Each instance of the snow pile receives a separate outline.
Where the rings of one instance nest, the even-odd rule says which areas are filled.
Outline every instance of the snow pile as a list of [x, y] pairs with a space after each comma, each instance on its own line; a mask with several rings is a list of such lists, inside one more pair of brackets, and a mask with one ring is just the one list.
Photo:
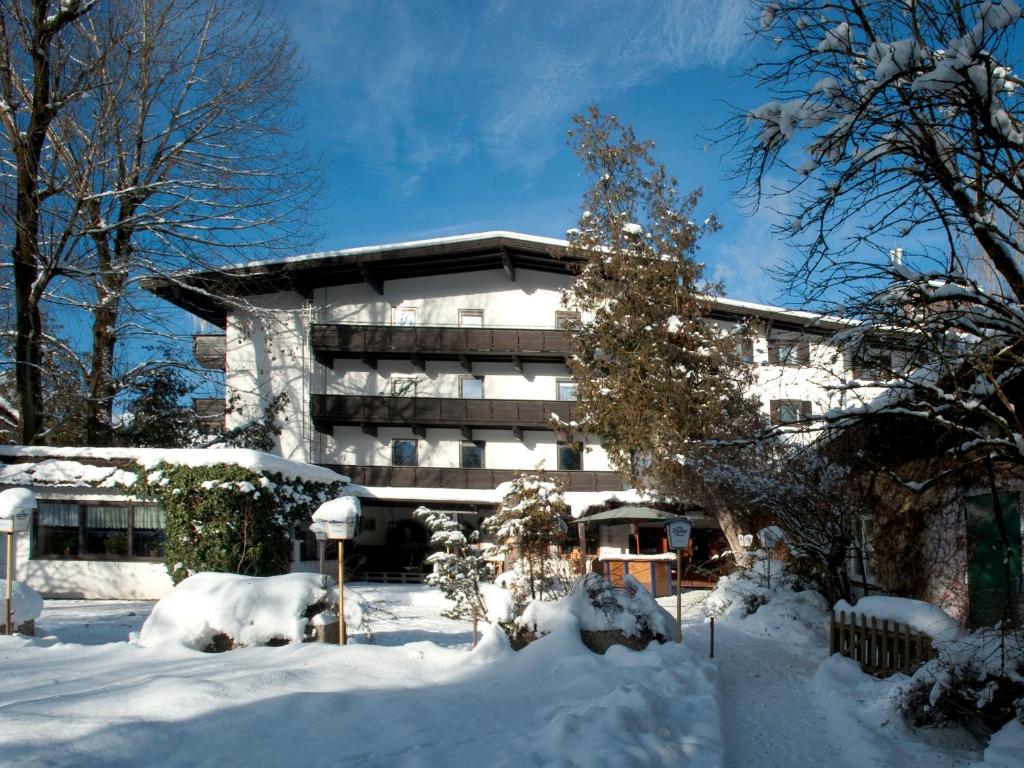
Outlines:
[[215, 656], [182, 651], [173, 647], [148, 648], [124, 642], [95, 646], [0, 637], [5, 671], [0, 677], [0, 699], [13, 705], [0, 708], [0, 754], [27, 765], [76, 766], [144, 763], [153, 766], [260, 764], [290, 766], [344, 765], [365, 768], [412, 768], [416, 766], [492, 766], [498, 768], [533, 766], [722, 766], [725, 761], [720, 715], [718, 667], [703, 651], [668, 642], [638, 653], [614, 647], [602, 657], [591, 652], [569, 633], [550, 635], [513, 654], [498, 630], [486, 627], [476, 652], [468, 652], [469, 623], [436, 619], [440, 598], [438, 590], [405, 585], [354, 589], [381, 606], [380, 615], [402, 614], [392, 633], [379, 635], [386, 644], [338, 646], [311, 642], [279, 648], [248, 648]]
[[984, 753], [983, 760], [973, 764], [971, 768], [1019, 768], [1024, 755], [1024, 725], [1018, 720], [1012, 720], [992, 736]]
[[797, 583], [786, 573], [785, 562], [775, 560], [767, 561], [762, 553], [756, 558], [751, 569], [741, 569], [720, 579], [715, 589], [709, 594], [705, 604], [706, 613], [720, 621], [728, 622], [747, 632], [785, 640], [792, 643], [818, 645], [823, 644], [827, 615], [827, 602], [817, 591], [797, 589]]
[[651, 636], [663, 642], [673, 635], [675, 622], [672, 616], [657, 604], [654, 598], [634, 577], [625, 576], [625, 588], [615, 587], [599, 575], [591, 573], [577, 582], [569, 595], [553, 602], [533, 601], [516, 620], [516, 625], [528, 628], [541, 636], [561, 631], [620, 632], [628, 638]]
[[935, 641], [947, 641], [959, 639], [963, 633], [960, 625], [940, 608], [926, 602], [907, 598], [883, 596], [869, 596], [860, 599], [855, 606], [843, 600], [838, 601], [834, 608], [835, 612], [845, 611], [849, 615], [855, 613], [882, 620], [894, 621], [928, 635]]
[[[20, 581], [14, 580], [11, 587], [12, 597], [13, 624], [15, 629], [25, 623], [37, 619], [42, 612], [44, 603], [40, 594]], [[6, 604], [7, 584], [6, 579], [0, 579], [0, 603]]]
[[168, 644], [179, 644], [198, 650], [205, 650], [213, 644], [216, 636], [225, 635], [237, 646], [264, 645], [271, 641], [299, 642], [306, 638], [309, 607], [327, 602], [329, 597], [322, 576], [309, 573], [295, 573], [270, 577], [253, 577], [234, 574], [205, 572], [189, 576], [158, 603], [144, 625], [138, 639], [139, 646], [150, 647]]

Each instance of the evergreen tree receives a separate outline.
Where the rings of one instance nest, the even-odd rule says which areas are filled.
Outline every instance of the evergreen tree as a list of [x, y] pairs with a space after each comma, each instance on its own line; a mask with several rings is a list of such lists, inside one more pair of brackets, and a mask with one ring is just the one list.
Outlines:
[[484, 521], [482, 528], [496, 539], [501, 550], [513, 556], [522, 577], [515, 589], [516, 604], [523, 605], [529, 600], [558, 596], [564, 574], [553, 566], [550, 549], [564, 541], [567, 527], [562, 518], [568, 511], [561, 486], [550, 479], [542, 469], [533, 474], [521, 473], [513, 480], [496, 513]]
[[419, 507], [414, 514], [422, 521], [431, 533], [430, 542], [437, 550], [425, 560], [434, 568], [425, 580], [428, 585], [438, 587], [454, 605], [442, 614], [451, 618], [468, 618], [474, 615], [487, 619], [487, 610], [480, 589], [480, 583], [491, 578], [491, 569], [478, 546], [479, 533], [475, 531], [467, 536], [458, 522], [445, 513], [431, 510], [426, 507]]
[[135, 397], [129, 403], [126, 410], [126, 423], [118, 432], [117, 439], [122, 444], [135, 447], [179, 448], [194, 445], [198, 432], [195, 411], [181, 402], [192, 392], [192, 388], [179, 371], [169, 368], [160, 368], [155, 370], [141, 382]]
[[587, 115], [576, 116], [569, 140], [594, 183], [584, 197], [578, 227], [568, 232], [568, 253], [576, 271], [565, 300], [567, 308], [580, 312], [584, 321], [575, 338], [570, 367], [578, 386], [578, 401], [583, 417], [578, 425], [560, 425], [599, 435], [613, 465], [638, 487], [673, 496], [692, 495], [686, 458], [706, 451], [713, 442], [751, 433], [758, 420], [758, 404], [747, 395], [752, 371], [740, 362], [737, 348], [744, 329], [721, 327], [708, 319], [711, 299], [722, 289], [703, 280], [703, 265], [693, 258], [701, 239], [719, 228], [714, 216], [694, 222], [700, 191], [679, 195], [676, 179], [652, 158], [653, 142], [638, 140], [630, 128], [592, 106]]

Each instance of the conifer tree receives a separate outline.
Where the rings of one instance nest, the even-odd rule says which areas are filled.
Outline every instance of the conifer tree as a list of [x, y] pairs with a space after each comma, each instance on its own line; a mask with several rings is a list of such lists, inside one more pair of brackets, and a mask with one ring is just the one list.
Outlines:
[[430, 543], [437, 550], [425, 560], [433, 569], [426, 579], [428, 585], [438, 587], [455, 605], [441, 614], [456, 619], [473, 617], [487, 619], [487, 610], [480, 588], [480, 583], [491, 578], [491, 569], [478, 545], [479, 533], [475, 531], [467, 536], [458, 522], [445, 513], [431, 510], [421, 505], [415, 512], [416, 517], [421, 520], [431, 533]]
[[715, 442], [751, 433], [758, 418], [757, 403], [747, 395], [752, 371], [740, 362], [737, 347], [744, 329], [721, 327], [708, 318], [712, 299], [722, 288], [704, 281], [703, 266], [694, 257], [701, 239], [719, 228], [714, 216], [694, 221], [700, 190], [680, 195], [677, 181], [652, 157], [653, 142], [638, 140], [632, 129], [592, 105], [587, 115], [576, 116], [569, 139], [587, 174], [595, 181], [584, 197], [578, 227], [568, 232], [568, 255], [576, 270], [565, 300], [567, 308], [581, 313], [584, 321], [576, 336], [570, 367], [578, 386], [578, 399], [583, 418], [577, 425], [560, 425], [599, 435], [613, 465], [638, 487], [669, 496], [692, 496], [692, 478], [686, 460]]
[[551, 561], [551, 548], [564, 540], [567, 527], [562, 518], [568, 511], [561, 486], [549, 478], [542, 469], [535, 473], [521, 473], [516, 476], [494, 515], [484, 520], [483, 529], [495, 537], [501, 550], [513, 555], [522, 577], [515, 590], [515, 602], [521, 606], [529, 600], [559, 597], [563, 573], [557, 572]]

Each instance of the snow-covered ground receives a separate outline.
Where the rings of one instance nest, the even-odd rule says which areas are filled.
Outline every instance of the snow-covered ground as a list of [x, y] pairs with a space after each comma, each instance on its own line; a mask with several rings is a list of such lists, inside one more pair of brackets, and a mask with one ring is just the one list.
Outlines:
[[[684, 594], [684, 647], [671, 643], [639, 653], [615, 648], [605, 656], [594, 655], [568, 636], [555, 633], [514, 654], [491, 637], [471, 652], [469, 624], [440, 617], [445, 601], [426, 587], [353, 585], [348, 593], [370, 604], [368, 627], [351, 628], [355, 643], [345, 648], [314, 644], [245, 648], [222, 654], [206, 654], [181, 648], [144, 648], [127, 642], [129, 633], [138, 631], [151, 607], [149, 603], [47, 601], [38, 625], [50, 639], [0, 638], [0, 765], [222, 765], [239, 763], [314, 766], [635, 766], [684, 765], [733, 768], [902, 766], [928, 768], [980, 765], [981, 750], [950, 731], [911, 731], [894, 710], [893, 681], [870, 679], [846, 659], [826, 659], [823, 625], [799, 642], [784, 617], [792, 612], [807, 623], [810, 617], [806, 595], [790, 606], [776, 596], [768, 620], [725, 615], [716, 624], [715, 662], [708, 661], [708, 627], [704, 617], [704, 591]], [[658, 603], [674, 612], [675, 598], [660, 598]]]
[[723, 765], [718, 709], [716, 667], [695, 650], [670, 643], [639, 653], [616, 647], [603, 657], [593, 654], [567, 633], [555, 632], [516, 654], [489, 635], [474, 652], [469, 651], [469, 625], [439, 617], [444, 599], [428, 588], [353, 586], [350, 592], [369, 602], [373, 645], [359, 628], [354, 631], [356, 643], [344, 648], [315, 644], [245, 648], [213, 655], [174, 646], [147, 648], [128, 642], [128, 633], [139, 628], [148, 604], [47, 602], [38, 626], [54, 636], [38, 639], [0, 637], [0, 765], [88, 766], [92, 765], [215, 766], [242, 764], [296, 766], [522, 766]]

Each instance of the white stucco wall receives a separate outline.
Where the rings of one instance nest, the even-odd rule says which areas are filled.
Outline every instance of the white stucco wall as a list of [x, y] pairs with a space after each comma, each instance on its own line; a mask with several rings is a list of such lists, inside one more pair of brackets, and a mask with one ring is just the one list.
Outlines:
[[[48, 598], [105, 599], [158, 599], [171, 590], [173, 585], [163, 562], [141, 561], [80, 560], [57, 558], [31, 558], [31, 532], [17, 535], [14, 563], [15, 578]], [[139, 499], [97, 489], [32, 487], [39, 501], [67, 501], [131, 502]], [[0, 574], [5, 572], [6, 565], [3, 561], [4, 546], [0, 551]]]

